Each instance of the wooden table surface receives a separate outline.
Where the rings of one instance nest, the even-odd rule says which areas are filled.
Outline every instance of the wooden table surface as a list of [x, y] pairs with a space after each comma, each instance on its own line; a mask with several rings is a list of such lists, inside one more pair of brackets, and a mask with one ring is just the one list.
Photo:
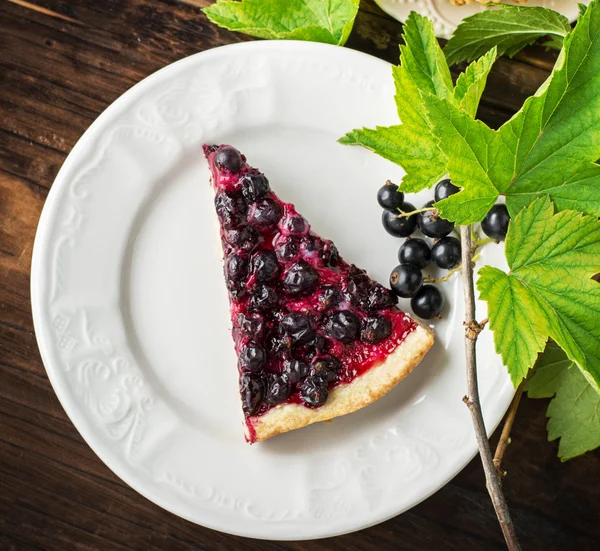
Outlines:
[[[211, 531], [176, 517], [143, 498], [117, 478], [88, 447], [65, 414], [50, 385], [37, 348], [30, 307], [29, 278], [33, 240], [42, 206], [59, 168], [82, 133], [104, 109], [129, 88], [159, 68], [198, 51], [250, 38], [221, 30], [209, 23], [200, 10], [209, 0], [0, 0], [0, 549], [89, 550], [278, 550], [503, 550], [503, 541], [486, 491], [479, 459], [474, 459], [455, 479], [427, 500], [397, 518], [361, 532], [327, 540], [289, 543], [248, 540]], [[509, 473], [503, 485], [524, 550], [583, 550], [600, 549], [600, 450], [562, 465], [556, 457], [557, 443], [546, 443], [546, 400], [523, 400], [503, 464]], [[479, 114], [489, 124], [496, 126], [508, 119], [547, 77], [556, 55], [532, 47], [513, 60], [500, 59], [492, 72]], [[364, 0], [348, 46], [397, 63], [401, 25], [383, 13], [369, 0]]]

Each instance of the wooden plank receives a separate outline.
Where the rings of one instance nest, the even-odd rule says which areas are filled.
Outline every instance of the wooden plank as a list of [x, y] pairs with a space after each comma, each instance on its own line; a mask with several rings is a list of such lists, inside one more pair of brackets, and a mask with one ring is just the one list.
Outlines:
[[[200, 11], [212, 0], [11, 0], [0, 3], [0, 298], [0, 549], [87, 550], [111, 549], [170, 550], [350, 550], [500, 550], [504, 548], [478, 460], [471, 462], [449, 485], [404, 515], [356, 534], [312, 542], [264, 542], [225, 535], [186, 522], [152, 504], [120, 481], [93, 453], [70, 422], [52, 390], [37, 350], [30, 309], [29, 280], [32, 246], [38, 219], [47, 193], [65, 157], [88, 126], [115, 99], [142, 78], [177, 59], [218, 45], [250, 39], [211, 25]], [[600, 451], [562, 465], [556, 458], [556, 443], [546, 443], [545, 401], [523, 400], [503, 466], [510, 471], [504, 487], [525, 549], [597, 549], [600, 533]], [[496, 128], [511, 116], [547, 77], [557, 54], [530, 47], [512, 60], [500, 59], [493, 70], [480, 111], [480, 117]], [[402, 26], [380, 10], [372, 0], [364, 0], [348, 46], [396, 63]]]

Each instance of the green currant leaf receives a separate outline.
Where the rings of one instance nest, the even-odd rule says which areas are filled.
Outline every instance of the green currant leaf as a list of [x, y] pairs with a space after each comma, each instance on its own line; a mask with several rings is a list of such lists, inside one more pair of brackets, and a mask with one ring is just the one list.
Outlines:
[[504, 4], [493, 6], [497, 9], [483, 11], [463, 19], [444, 48], [444, 52], [450, 65], [457, 63], [464, 60], [470, 61], [482, 55], [493, 47], [497, 47], [499, 55], [507, 55], [511, 57], [524, 47], [545, 36], [551, 36], [555, 41], [561, 41], [569, 33], [571, 29], [568, 19], [555, 11], [541, 7], [529, 6], [513, 6]]
[[245, 0], [239, 1], [219, 0], [214, 4], [202, 10], [212, 22], [222, 27], [260, 38], [306, 40], [341, 45], [345, 44], [352, 29], [359, 5], [359, 0]]
[[[405, 44], [400, 46], [400, 65], [393, 68], [393, 76], [396, 89], [395, 97], [399, 116], [403, 124], [390, 127], [378, 127], [374, 130], [365, 128], [353, 130], [340, 139], [340, 143], [347, 145], [361, 145], [402, 166], [406, 173], [401, 182], [401, 189], [406, 192], [416, 192], [431, 186], [446, 173], [446, 158], [439, 148], [426, 115], [422, 96], [431, 94], [454, 103], [454, 89], [449, 69], [442, 51], [435, 37], [432, 23], [424, 17], [412, 12], [407, 19], [404, 28], [404, 38]], [[473, 104], [476, 93], [474, 89], [466, 102]], [[474, 77], [470, 83], [470, 87], [475, 86]]]
[[451, 103], [430, 95], [424, 98], [428, 117], [441, 150], [449, 158], [448, 171], [454, 184], [464, 189], [463, 191], [438, 204], [442, 216], [458, 224], [465, 224], [480, 221], [485, 214], [484, 206], [494, 204], [493, 195], [505, 194], [508, 211], [513, 215], [540, 196], [550, 196], [559, 210], [572, 209], [600, 217], [600, 166], [594, 163], [600, 156], [600, 5], [594, 0], [580, 19], [574, 31], [566, 37], [564, 48], [551, 76], [535, 95], [528, 99], [521, 110], [497, 132], [472, 118]]
[[554, 212], [554, 206], [549, 197], [537, 199], [510, 222], [505, 249], [510, 272], [507, 274], [496, 268], [486, 266], [480, 270], [477, 285], [481, 298], [487, 302], [491, 328], [494, 332], [495, 349], [500, 353], [515, 386], [525, 377], [550, 337], [564, 350], [568, 358], [577, 364], [588, 381], [595, 389], [600, 389], [600, 285], [591, 277], [600, 271], [600, 223], [597, 218], [570, 211]]
[[478, 60], [470, 64], [463, 73], [459, 74], [454, 92], [454, 96], [460, 107], [471, 116], [475, 117], [481, 96], [485, 87], [487, 81], [487, 77], [497, 56], [497, 50], [495, 46]]
[[548, 441], [560, 438], [558, 454], [563, 462], [600, 446], [600, 395], [575, 365], [557, 345], [551, 341], [539, 359], [525, 386], [529, 398], [545, 398], [554, 397], [550, 403], [547, 411], [548, 423]]

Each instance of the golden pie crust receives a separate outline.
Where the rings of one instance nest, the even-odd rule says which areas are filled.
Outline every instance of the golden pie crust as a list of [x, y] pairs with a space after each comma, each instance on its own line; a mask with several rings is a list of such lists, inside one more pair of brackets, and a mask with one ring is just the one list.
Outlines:
[[417, 327], [407, 336], [389, 356], [349, 383], [337, 386], [330, 392], [327, 402], [321, 407], [313, 409], [297, 404], [283, 404], [274, 408], [259, 416], [247, 417], [247, 437], [249, 441], [262, 441], [279, 434], [293, 430], [318, 422], [326, 421], [358, 410], [374, 402], [391, 390], [415, 368], [434, 343], [433, 330], [417, 322]]

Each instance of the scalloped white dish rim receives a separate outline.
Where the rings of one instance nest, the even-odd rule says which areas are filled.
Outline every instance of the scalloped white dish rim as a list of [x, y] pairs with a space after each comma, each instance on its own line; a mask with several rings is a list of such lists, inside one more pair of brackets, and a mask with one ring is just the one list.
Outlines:
[[[337, 242], [342, 254], [382, 281], [394, 264], [398, 241], [383, 233], [374, 194], [386, 174], [400, 175], [397, 167], [367, 151], [335, 144], [335, 139], [356, 126], [396, 123], [390, 64], [360, 52], [317, 43], [260, 41], [229, 45], [202, 52], [169, 65], [135, 85], [106, 109], [82, 136], [59, 171], [41, 215], [34, 246], [31, 275], [31, 298], [36, 337], [49, 378], [65, 411], [90, 447], [117, 476], [152, 502], [185, 519], [227, 533], [260, 539], [299, 540], [329, 537], [359, 530], [390, 519], [426, 499], [450, 480], [478, 453], [468, 412], [461, 399], [466, 390], [464, 382], [461, 280], [457, 276], [441, 286], [449, 301], [443, 319], [435, 324], [437, 343], [416, 372], [378, 403], [327, 425], [312, 426], [251, 447], [243, 442], [225, 290], [213, 236], [198, 239], [214, 226], [207, 168], [199, 150], [203, 141], [231, 141], [248, 154], [249, 162], [262, 168], [281, 195], [297, 204], [318, 232]], [[478, 345], [484, 414], [491, 434], [510, 405], [514, 390], [487, 331]], [[505, 268], [502, 245], [482, 249], [483, 261]], [[302, 153], [306, 164], [287, 178], [287, 167]], [[270, 484], [274, 476], [286, 477], [289, 491]], [[311, 185], [322, 194], [322, 201], [308, 201]], [[481, 318], [485, 316], [485, 303], [477, 302]], [[360, 215], [362, 224], [348, 224], [348, 220]], [[232, 364], [230, 369], [215, 369], [217, 363]], [[248, 464], [252, 477], [238, 472]], [[431, 190], [416, 196], [426, 201]], [[364, 179], [374, 180], [367, 191]]]

